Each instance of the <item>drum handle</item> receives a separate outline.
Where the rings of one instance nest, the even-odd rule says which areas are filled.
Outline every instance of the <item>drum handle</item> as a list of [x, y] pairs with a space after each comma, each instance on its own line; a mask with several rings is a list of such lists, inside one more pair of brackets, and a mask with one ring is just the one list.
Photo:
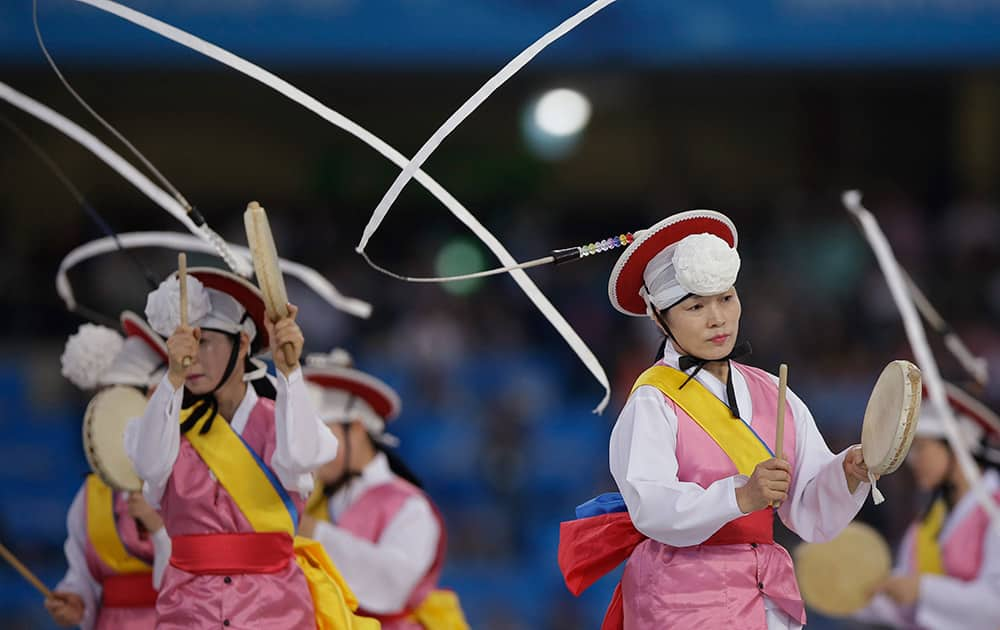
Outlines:
[[[188, 305], [187, 282], [187, 266], [186, 255], [183, 251], [178, 254], [178, 271], [179, 291], [180, 313], [180, 324], [183, 328], [188, 326]], [[187, 368], [192, 364], [192, 359], [189, 355], [182, 358], [182, 367]]]
[[[781, 363], [779, 369], [779, 375], [776, 428], [775, 458], [780, 460], [783, 456], [783, 449], [784, 429], [786, 402], [788, 364]], [[776, 509], [780, 506], [780, 501], [775, 501], [772, 506]]]

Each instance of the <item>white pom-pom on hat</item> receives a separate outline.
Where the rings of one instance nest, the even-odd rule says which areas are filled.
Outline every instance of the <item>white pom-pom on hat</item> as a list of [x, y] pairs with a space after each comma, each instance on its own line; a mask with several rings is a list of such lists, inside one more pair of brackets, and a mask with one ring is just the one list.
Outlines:
[[678, 284], [689, 293], [701, 296], [709, 296], [719, 294], [731, 288], [737, 279], [741, 261], [737, 250], [716, 235], [706, 233], [688, 235], [678, 243], [673, 254], [673, 264]]
[[108, 327], [87, 323], [81, 325], [76, 333], [70, 336], [67, 340], [64, 351], [60, 358], [62, 375], [79, 388], [86, 391], [96, 387], [103, 373], [110, 367], [116, 356], [122, 349], [124, 341], [122, 336], [116, 331]]
[[[665, 218], [649, 228], [635, 232], [635, 239], [619, 257], [612, 270], [608, 285], [608, 294], [612, 304], [618, 311], [630, 316], [645, 317], [651, 308], [662, 309], [668, 308], [689, 293], [677, 280], [673, 255], [682, 241], [689, 236], [707, 234], [717, 237], [728, 247], [735, 250], [738, 240], [736, 227], [728, 217], [716, 211], [700, 209], [681, 212]], [[690, 267], [685, 273], [692, 286], [715, 284], [708, 279], [717, 275], [718, 270], [705, 273]], [[689, 267], [687, 256], [683, 256], [677, 261]], [[720, 268], [733, 267], [731, 261]]]
[[[179, 281], [176, 275], [172, 275], [162, 282], [157, 288], [148, 295], [145, 310], [145, 316], [150, 325], [156, 332], [165, 337], [171, 336], [180, 324], [180, 290]], [[208, 291], [196, 277], [189, 275], [187, 279], [188, 321], [191, 325], [208, 315], [212, 307]]]

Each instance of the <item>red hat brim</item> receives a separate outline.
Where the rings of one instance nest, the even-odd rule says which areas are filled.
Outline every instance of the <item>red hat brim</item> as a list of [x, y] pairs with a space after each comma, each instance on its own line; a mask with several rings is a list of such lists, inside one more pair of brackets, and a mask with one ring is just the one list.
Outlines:
[[188, 274], [198, 279], [204, 286], [227, 294], [237, 300], [244, 308], [254, 322], [257, 332], [258, 348], [262, 351], [269, 349], [269, 337], [265, 324], [265, 305], [263, 296], [259, 289], [251, 283], [238, 275], [221, 269], [200, 267], [188, 269]]
[[401, 402], [397, 393], [388, 385], [376, 377], [352, 368], [342, 367], [307, 367], [303, 369], [305, 379], [314, 384], [321, 387], [346, 391], [358, 396], [363, 400], [381, 417], [388, 422], [395, 419], [401, 411]]
[[612, 271], [609, 283], [609, 298], [616, 309], [627, 315], [646, 316], [646, 304], [640, 293], [644, 281], [643, 274], [650, 261], [665, 248], [693, 234], [709, 233], [721, 238], [731, 247], [736, 247], [738, 240], [736, 228], [730, 219], [719, 212], [708, 210], [692, 210], [673, 215], [637, 234], [633, 243], [622, 253]]
[[169, 355], [167, 347], [162, 337], [153, 330], [143, 318], [131, 311], [123, 311], [120, 317], [120, 324], [127, 337], [135, 336], [140, 338], [162, 358], [165, 363], [169, 363]]
[[[948, 401], [951, 407], [957, 412], [970, 418], [982, 427], [990, 437], [1000, 437], [1000, 416], [963, 389], [949, 382], [945, 382]], [[926, 384], [923, 384], [923, 399], [928, 399], [928, 390]]]

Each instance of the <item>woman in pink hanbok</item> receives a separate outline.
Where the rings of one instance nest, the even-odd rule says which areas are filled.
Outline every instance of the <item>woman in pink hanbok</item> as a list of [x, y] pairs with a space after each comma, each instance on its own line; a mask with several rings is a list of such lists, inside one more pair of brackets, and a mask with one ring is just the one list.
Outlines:
[[788, 390], [781, 458], [775, 457], [778, 386], [774, 375], [735, 361], [749, 353], [749, 344], [737, 343], [742, 305], [735, 284], [740, 265], [735, 225], [725, 216], [715, 211], [697, 210], [671, 216], [637, 234], [613, 268], [608, 292], [613, 306], [626, 315], [647, 318], [666, 336], [658, 362], [640, 376], [614, 427], [610, 442], [610, 468], [621, 494], [603, 496], [577, 509], [579, 520], [563, 524], [559, 561], [571, 589], [577, 592], [627, 558], [624, 574], [605, 619], [604, 629], [647, 630], [678, 628], [765, 630], [799, 629], [807, 620], [789, 554], [772, 538], [775, 513], [791, 529], [808, 542], [835, 537], [857, 514], [870, 488], [859, 448], [852, 447], [836, 455], [829, 450], [803, 400]]
[[[856, 615], [857, 619], [898, 628], [928, 630], [996, 630], [1000, 625], [1000, 535], [991, 529], [990, 519], [976, 499], [974, 486], [962, 471], [945, 436], [944, 424], [931, 405], [922, 406], [915, 438], [907, 461], [919, 488], [932, 494], [926, 510], [907, 531], [900, 546], [893, 576], [881, 586], [869, 606]], [[960, 389], [948, 384], [948, 399], [959, 423], [960, 437], [981, 469], [980, 489], [1000, 501], [1000, 417]]]
[[[155, 627], [157, 588], [170, 554], [170, 542], [158, 513], [137, 493], [117, 492], [105, 484], [97, 475], [90, 474], [74, 498], [67, 516], [68, 536], [64, 547], [69, 569], [45, 605], [54, 620], [62, 626], [78, 626], [84, 630], [150, 630]], [[167, 360], [166, 346], [161, 338], [136, 314], [126, 311], [120, 318], [126, 336], [124, 343], [115, 331], [86, 324], [68, 342], [63, 358], [63, 373], [83, 390], [115, 386], [136, 387], [149, 395]]]

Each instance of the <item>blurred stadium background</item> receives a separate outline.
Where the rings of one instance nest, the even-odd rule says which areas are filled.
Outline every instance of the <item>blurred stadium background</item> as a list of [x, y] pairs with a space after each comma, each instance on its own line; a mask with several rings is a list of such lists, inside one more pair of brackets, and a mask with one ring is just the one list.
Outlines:
[[[644, 227], [678, 209], [717, 208], [734, 218], [741, 235], [743, 336], [755, 345], [750, 363], [773, 371], [789, 362], [792, 387], [808, 402], [832, 449], [858, 441], [864, 404], [879, 369], [890, 359], [911, 356], [896, 312], [871, 254], [838, 202], [842, 188], [862, 188], [902, 262], [974, 350], [1000, 372], [1000, 217], [997, 200], [1000, 154], [1000, 3], [990, 0], [676, 0], [620, 0], [550, 48], [506, 85], [448, 139], [424, 168], [497, 234], [519, 260]], [[590, 414], [603, 392], [509, 277], [447, 287], [403, 284], [372, 271], [353, 250], [369, 216], [398, 170], [367, 146], [242, 75], [95, 9], [66, 0], [40, 0], [39, 12], [46, 43], [76, 89], [135, 143], [230, 241], [244, 242], [241, 211], [252, 198], [267, 207], [281, 254], [317, 268], [344, 293], [373, 302], [375, 315], [367, 322], [333, 311], [297, 284], [291, 284], [311, 352], [342, 346], [402, 394], [401, 449], [446, 515], [451, 543], [443, 583], [459, 592], [473, 628], [495, 630], [597, 628], [614, 584], [608, 578], [577, 601], [564, 589], [555, 560], [559, 523], [592, 494], [614, 488], [607, 470], [607, 437], [633, 378], [652, 361], [657, 341], [649, 324], [616, 315], [605, 296], [611, 254], [530, 274], [593, 349], [611, 377], [614, 399], [603, 417]], [[126, 3], [264, 65], [412, 156], [438, 125], [507, 60], [586, 3], [566, 0], [134, 0]], [[86, 470], [78, 429], [86, 399], [58, 374], [62, 344], [82, 321], [61, 306], [53, 282], [58, 263], [70, 249], [101, 234], [47, 169], [12, 133], [0, 131], [0, 437], [0, 538], [53, 586], [64, 571], [65, 511]], [[495, 265], [490, 253], [421, 187], [411, 184], [368, 249], [375, 261], [407, 275], [459, 273]], [[115, 230], [183, 229], [113, 172], [59, 133], [3, 104], [0, 110], [48, 150]], [[55, 108], [113, 143], [60, 86], [38, 50], [27, 0], [0, 2], [0, 80]], [[82, 302], [114, 317], [124, 307], [142, 312], [146, 284], [129, 260], [114, 254], [84, 265], [72, 277]], [[4, 628], [50, 628], [39, 596], [6, 565], [0, 568], [0, 619]], [[921, 502], [904, 471], [885, 482], [888, 503], [860, 514], [895, 542]], [[170, 252], [142, 250], [138, 256], [160, 276], [173, 268]], [[944, 375], [962, 381], [963, 373], [935, 341]], [[812, 615], [810, 628], [860, 628]], [[997, 380], [982, 394], [995, 409], [1000, 400]]]

